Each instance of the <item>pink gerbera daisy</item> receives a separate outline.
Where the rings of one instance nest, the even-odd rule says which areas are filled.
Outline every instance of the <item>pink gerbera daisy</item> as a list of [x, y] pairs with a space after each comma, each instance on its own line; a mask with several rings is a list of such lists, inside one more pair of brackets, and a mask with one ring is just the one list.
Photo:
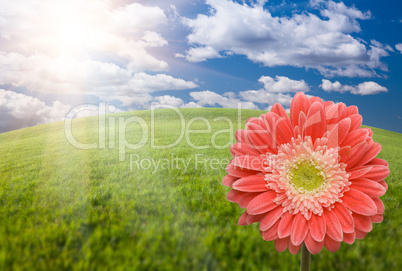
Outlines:
[[247, 121], [245, 130], [236, 130], [236, 142], [230, 149], [233, 157], [226, 169], [228, 175], [223, 178], [223, 184], [232, 188], [227, 195], [227, 199], [246, 209], [238, 221], [239, 225], [248, 225], [258, 221], [263, 240], [274, 241], [276, 249], [282, 253], [288, 246], [291, 253], [297, 253], [303, 241], [310, 253], [317, 254], [324, 246], [333, 253], [338, 250], [342, 241], [351, 245], [355, 239], [363, 239], [372, 229], [372, 223], [380, 223], [383, 219], [384, 206], [379, 197], [385, 194], [388, 186], [384, 180], [389, 174], [388, 162], [375, 157], [381, 151], [381, 145], [373, 141], [372, 136], [373, 132], [367, 128], [361, 128], [362, 118], [356, 106], [347, 106], [342, 103], [324, 102], [318, 97], [309, 98], [303, 93], [299, 91], [292, 100], [289, 119], [288, 114], [280, 104], [275, 104], [271, 111], [257, 118], [252, 118]]

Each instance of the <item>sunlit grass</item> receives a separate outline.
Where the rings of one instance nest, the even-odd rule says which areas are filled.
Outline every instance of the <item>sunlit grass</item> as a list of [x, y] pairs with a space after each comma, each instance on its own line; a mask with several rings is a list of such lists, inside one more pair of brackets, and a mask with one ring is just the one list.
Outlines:
[[[225, 174], [224, 167], [231, 155], [228, 147], [216, 148], [233, 143], [234, 130], [243, 127], [246, 120], [252, 116], [258, 116], [262, 111], [242, 110], [240, 127], [238, 127], [238, 112], [234, 109], [182, 109], [186, 126], [193, 117], [202, 117], [208, 121], [198, 119], [192, 122], [190, 129], [199, 132], [186, 135], [173, 148], [159, 149], [151, 147], [151, 111], [142, 111], [110, 115], [106, 119], [105, 149], [80, 150], [71, 145], [64, 137], [64, 122], [43, 125], [1, 134], [0, 143], [0, 270], [218, 270], [299, 270], [299, 255], [294, 256], [287, 252], [277, 253], [272, 242], [262, 241], [257, 225], [242, 227], [236, 225], [242, 211], [238, 206], [227, 201], [226, 194], [229, 189], [220, 184]], [[335, 255], [323, 249], [321, 253], [312, 257], [312, 270], [402, 270], [401, 224], [402, 220], [401, 201], [402, 135], [374, 128], [374, 139], [384, 146], [379, 156], [390, 162], [391, 173], [387, 180], [390, 189], [383, 198], [386, 208], [384, 223], [374, 225], [373, 231], [363, 240], [359, 240], [353, 245], [342, 244], [341, 248]], [[135, 115], [147, 121], [149, 136], [145, 146], [137, 150], [127, 149], [123, 161], [119, 161], [119, 131], [116, 126], [115, 141], [107, 129], [113, 116], [118, 127], [119, 117], [126, 119]], [[177, 141], [183, 129], [178, 113], [169, 109], [155, 112], [155, 146], [169, 145]], [[83, 143], [98, 143], [98, 117], [73, 120], [73, 133], [76, 139]], [[127, 125], [126, 134], [127, 141], [133, 144], [139, 142], [142, 135], [136, 123]], [[148, 162], [143, 162], [143, 168], [137, 168], [135, 161], [141, 166], [141, 161], [160, 162], [159, 167], [150, 166], [146, 169]], [[214, 133], [229, 128], [232, 132], [223, 132], [213, 137]], [[197, 150], [193, 146], [206, 147]], [[218, 117], [228, 118], [234, 127], [227, 120]]]

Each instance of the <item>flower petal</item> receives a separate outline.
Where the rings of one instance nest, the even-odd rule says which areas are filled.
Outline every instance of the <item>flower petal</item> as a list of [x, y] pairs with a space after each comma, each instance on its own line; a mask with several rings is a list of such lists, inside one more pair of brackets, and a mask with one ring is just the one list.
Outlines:
[[349, 187], [360, 191], [366, 194], [371, 198], [383, 196], [384, 195], [386, 191], [384, 187], [377, 182], [364, 178], [359, 178], [353, 180], [351, 185]]
[[293, 127], [297, 126], [301, 127], [300, 126], [298, 122], [299, 120], [299, 116], [300, 112], [304, 112], [305, 115], [307, 115], [310, 106], [310, 102], [307, 96], [302, 92], [297, 92], [299, 93], [296, 93], [292, 100], [290, 110], [290, 119], [293, 126]]
[[301, 245], [302, 244], [295, 246], [297, 245], [292, 244], [291, 240], [290, 242], [289, 240], [289, 252], [294, 255], [297, 254], [300, 249]]
[[371, 216], [377, 214], [377, 208], [374, 202], [369, 196], [362, 192], [358, 190], [351, 188], [349, 188], [351, 189], [343, 194], [345, 195], [341, 198], [342, 200], [342, 204], [346, 207], [350, 209], [350, 210], [359, 214]]
[[272, 136], [268, 131], [260, 126], [260, 125], [252, 123], [253, 124], [248, 125], [246, 130], [248, 141], [251, 142], [252, 147], [259, 151], [259, 152], [264, 154], [267, 152], [273, 152], [275, 148]]
[[372, 223], [370, 217], [355, 213], [354, 212], [353, 217], [355, 224], [355, 228], [361, 231], [366, 232], [370, 232], [372, 229]]
[[346, 105], [343, 103], [337, 103], [339, 104], [335, 104], [328, 108], [328, 109], [326, 112], [326, 118], [327, 130], [331, 130], [335, 124], [339, 122], [341, 120], [347, 117], [347, 112]]
[[246, 221], [247, 225], [251, 225], [252, 224], [260, 221], [264, 214], [256, 215], [250, 215], [250, 213], [247, 217]]
[[324, 245], [328, 251], [333, 252], [333, 253], [339, 250], [341, 243], [341, 242], [336, 241], [331, 238], [327, 235], [326, 236], [324, 240]]
[[246, 220], [248, 215], [247, 212], [244, 212], [240, 217], [238, 221], [238, 225], [243, 226], [247, 225]]
[[245, 177], [239, 179], [233, 183], [232, 187], [236, 189], [236, 190], [248, 192], [261, 192], [266, 191], [268, 190], [267, 185], [266, 187], [267, 183], [265, 180], [265, 175], [259, 174], [261, 175], [253, 175]]
[[323, 241], [326, 233], [326, 224], [325, 217], [314, 214], [312, 214], [312, 215], [308, 222], [309, 227], [309, 231], [313, 239], [319, 242]]
[[222, 184], [228, 187], [232, 187], [233, 183], [240, 178], [234, 176], [228, 175], [226, 175], [222, 180]]
[[350, 175], [348, 178], [350, 180], [358, 178], [364, 175], [369, 172], [372, 168], [372, 166], [361, 166], [363, 167], [353, 168], [347, 171]]
[[289, 237], [285, 237], [287, 238], [277, 239], [275, 239], [274, 242], [275, 247], [278, 252], [282, 252], [285, 251], [288, 246], [289, 242]]
[[365, 173], [364, 177], [378, 182], [387, 178], [390, 172], [388, 166], [380, 165], [372, 165], [370, 170], [366, 175]]
[[373, 224], [374, 223], [381, 223], [383, 220], [383, 215], [381, 214], [376, 214], [378, 215], [370, 216], [370, 218]]
[[303, 128], [304, 128], [303, 133], [304, 136], [310, 136], [312, 139], [313, 144], [317, 138], [321, 138], [326, 130], [326, 118], [324, 108], [322, 104], [318, 102], [314, 102], [311, 106], [308, 112], [306, 122]]
[[331, 210], [336, 214], [336, 215], [340, 222], [342, 227], [342, 231], [345, 233], [350, 233], [354, 231], [354, 221], [352, 216], [350, 212], [343, 204], [339, 203], [335, 203], [334, 205], [334, 209]]
[[278, 234], [279, 238], [283, 238], [288, 236], [291, 234], [293, 222], [295, 215], [290, 213], [291, 212], [286, 212], [280, 221], [278, 228]]
[[252, 200], [261, 193], [257, 193], [255, 192], [253, 193], [245, 193], [245, 195], [243, 195], [240, 199], [238, 203], [240, 208], [247, 208], [248, 205], [251, 200]]
[[353, 131], [361, 127], [362, 123], [362, 119], [363, 120], [361, 115], [359, 114], [354, 114], [356, 115], [352, 115], [348, 117], [351, 119], [351, 124], [350, 131]]
[[353, 244], [355, 240], [355, 232], [350, 232], [352, 233], [344, 233], [344, 237], [343, 241], [348, 244]]
[[243, 169], [258, 171], [263, 172], [267, 166], [265, 163], [266, 159], [263, 158], [259, 156], [255, 156], [248, 155], [244, 156], [238, 156], [234, 158], [233, 157], [232, 164]]
[[292, 227], [292, 231], [290, 236], [291, 238], [291, 243], [296, 246], [300, 245], [303, 241], [307, 234], [308, 230], [308, 223], [304, 216], [299, 212], [295, 216]]
[[245, 192], [243, 192], [233, 189], [231, 189], [227, 194], [227, 200], [231, 202], [238, 203], [243, 195], [245, 195]]
[[275, 113], [282, 118], [287, 119], [289, 119], [288, 115], [286, 111], [282, 106], [281, 104], [277, 103], [276, 103], [272, 106], [271, 111]]
[[236, 143], [232, 145], [231, 144], [230, 151], [233, 157], [246, 155], [259, 156], [260, 154], [260, 152], [253, 148], [249, 145], [246, 143]]
[[346, 138], [342, 141], [341, 146], [348, 146], [353, 147], [359, 143], [365, 141], [367, 141], [366, 140], [368, 136], [368, 131], [364, 129], [357, 129], [347, 134]]
[[389, 167], [389, 163], [386, 161], [382, 159], [378, 158], [375, 158], [373, 159], [368, 163], [365, 165], [382, 165], [388, 167]]
[[331, 210], [332, 211], [325, 210], [323, 213], [326, 223], [326, 232], [328, 236], [329, 236], [336, 241], [340, 241], [339, 242], [343, 240], [343, 235], [342, 226], [336, 214]]
[[274, 225], [283, 214], [283, 209], [285, 209], [281, 206], [279, 206], [268, 212], [261, 218], [259, 227], [261, 231], [265, 231], [267, 230]]
[[245, 177], [252, 175], [256, 175], [258, 173], [257, 171], [249, 170], [238, 167], [236, 167], [232, 162], [234, 161], [232, 160], [226, 168], [226, 172], [232, 176], [240, 178]]
[[358, 110], [357, 106], [352, 105], [352, 106], [347, 107], [347, 116], [352, 116], [350, 115], [358, 114]]
[[274, 225], [265, 231], [263, 231], [261, 232], [262, 238], [266, 241], [270, 241], [274, 240], [278, 238], [278, 232], [277, 234], [278, 226], [280, 221], [278, 220]]
[[319, 242], [315, 240], [311, 236], [310, 232], [309, 232], [306, 237], [304, 241], [306, 246], [310, 253], [314, 254], [318, 254], [321, 250], [324, 244], [324, 242], [323, 241]]
[[273, 209], [279, 205], [273, 201], [276, 197], [276, 193], [273, 191], [269, 191], [261, 194], [256, 197], [248, 204], [247, 208], [247, 212], [252, 215], [255, 215], [265, 213]]
[[335, 148], [339, 146], [340, 144], [347, 136], [350, 128], [351, 122], [350, 118], [345, 118], [335, 125], [330, 132], [328, 136], [328, 142], [327, 144], [328, 148]]
[[356, 145], [352, 148], [351, 149], [349, 153], [341, 158], [340, 162], [343, 163], [347, 164], [346, 170], [347, 169], [349, 169], [356, 165], [355, 164], [359, 162], [362, 157], [366, 154], [368, 146], [367, 142], [362, 142]]
[[372, 159], [376, 157], [381, 150], [381, 148], [382, 148], [380, 144], [376, 142], [374, 142], [374, 143], [367, 151], [363, 157], [357, 162], [355, 166], [357, 167], [358, 166], [364, 165], [371, 161]]
[[385, 209], [383, 202], [378, 198], [374, 198], [372, 199], [376, 205], [377, 209], [377, 214], [383, 214]]
[[367, 233], [368, 232], [364, 232], [357, 229], [355, 229], [356, 237], [356, 239], [364, 239], [366, 237]]

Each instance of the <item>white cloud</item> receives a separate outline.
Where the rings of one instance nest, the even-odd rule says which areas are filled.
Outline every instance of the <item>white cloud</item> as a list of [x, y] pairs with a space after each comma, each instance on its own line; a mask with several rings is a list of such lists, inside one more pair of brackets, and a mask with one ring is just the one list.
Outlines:
[[[299, 14], [295, 13], [290, 17], [278, 17], [274, 16], [260, 4], [250, 5], [242, 4], [229, 0], [207, 0], [206, 3], [211, 7], [211, 11], [208, 15], [200, 14], [194, 19], [182, 18], [183, 23], [192, 31], [187, 38], [192, 47], [186, 52], [186, 56], [189, 61], [202, 61], [212, 58], [222, 57], [222, 53], [231, 52], [238, 55], [244, 55], [251, 60], [269, 67], [285, 65], [318, 69], [322, 73], [328, 76], [340, 75], [345, 76], [373, 76], [377, 74], [376, 70], [384, 71], [387, 67], [379, 60], [388, 54], [386, 46], [372, 44], [367, 47], [363, 41], [352, 37], [352, 33], [361, 32], [360, 26], [357, 20], [365, 20], [371, 18], [371, 14], [367, 12], [362, 12], [354, 7], [348, 7], [344, 4], [331, 1], [312, 1], [312, 7], [320, 10], [321, 17], [307, 12]], [[232, 18], [243, 18], [238, 20]]]
[[335, 81], [333, 84], [330, 80], [323, 79], [321, 84], [320, 86], [324, 91], [329, 92], [339, 92], [343, 93], [345, 92], [349, 92], [356, 95], [371, 95], [386, 92], [388, 92], [388, 89], [372, 81], [369, 81], [358, 84], [357, 86], [343, 85], [338, 81]]
[[276, 76], [275, 79], [269, 76], [262, 76], [258, 81], [264, 84], [264, 88], [269, 92], [277, 93], [290, 92], [296, 92], [301, 91], [305, 92], [309, 91], [309, 87], [304, 80], [293, 80], [287, 77], [283, 76]]
[[71, 107], [70, 105], [66, 105], [58, 101], [54, 102], [51, 106], [47, 105], [42, 101], [33, 97], [11, 91], [0, 89], [0, 113], [2, 117], [0, 119], [0, 133], [12, 130], [55, 121], [63, 120], [67, 113]]
[[149, 52], [149, 48], [164, 46], [168, 43], [157, 30], [158, 25], [168, 23], [168, 18], [159, 6], [146, 6], [136, 3], [122, 5], [110, 0], [78, 1], [68, 1], [56, 0], [52, 1], [34, 0], [27, 2], [3, 0], [0, 14], [0, 85], [9, 85], [25, 88], [34, 93], [76, 93], [84, 95], [92, 95], [110, 100], [117, 99], [127, 106], [131, 102], [141, 106], [153, 100], [149, 93], [158, 91], [191, 89], [198, 86], [194, 82], [172, 77], [166, 74], [169, 66], [166, 61], [159, 59]]
[[399, 43], [395, 45], [395, 47], [402, 55], [402, 43]]
[[294, 97], [289, 94], [277, 93], [271, 93], [263, 89], [259, 89], [261, 90], [253, 90], [243, 91], [239, 93], [239, 95], [243, 100], [251, 102], [263, 104], [267, 104], [271, 106], [277, 102], [283, 105], [283, 106], [290, 107], [291, 103], [292, 97]]
[[190, 92], [190, 96], [197, 101], [196, 103], [202, 107], [207, 106], [220, 106], [226, 108], [238, 108], [239, 105], [244, 109], [258, 109], [258, 106], [251, 102], [247, 101], [242, 101], [236, 97], [236, 95], [232, 92], [228, 92], [221, 95], [215, 92], [207, 90], [206, 91], [194, 92]]

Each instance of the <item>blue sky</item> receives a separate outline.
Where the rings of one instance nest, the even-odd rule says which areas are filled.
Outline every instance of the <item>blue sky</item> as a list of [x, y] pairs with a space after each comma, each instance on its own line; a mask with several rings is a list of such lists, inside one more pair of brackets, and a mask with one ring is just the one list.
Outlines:
[[0, 132], [16, 129], [63, 119], [71, 108], [81, 104], [105, 102], [123, 110], [149, 109], [153, 106], [196, 107], [238, 107], [268, 110], [276, 101], [288, 108], [295, 92], [300, 91], [329, 100], [358, 106], [364, 124], [402, 133], [402, 11], [402, 4], [398, 1], [325, 1], [317, 0], [292, 2], [288, 1], [177, 0], [173, 1], [152, 0], [146, 1], [99, 1], [46, 1], [42, 0], [20, 1], [3, 0], [0, 5], [0, 88]]

